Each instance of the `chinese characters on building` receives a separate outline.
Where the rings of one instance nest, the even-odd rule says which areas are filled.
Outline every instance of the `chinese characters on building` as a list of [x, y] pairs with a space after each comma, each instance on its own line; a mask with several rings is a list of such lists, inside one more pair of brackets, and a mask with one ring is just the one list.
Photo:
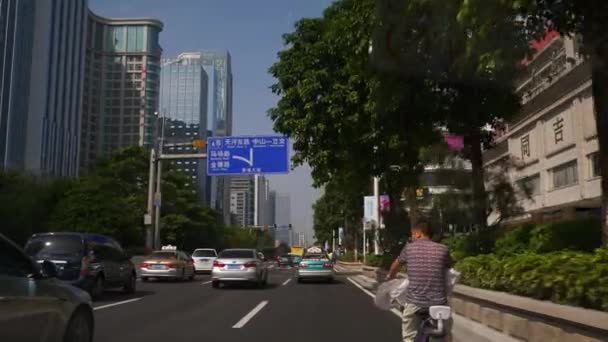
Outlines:
[[531, 156], [530, 145], [530, 139], [529, 134], [525, 134], [527, 135], [522, 136], [520, 141], [521, 143], [521, 152], [522, 158], [530, 157]]
[[557, 117], [553, 124], [553, 125], [555, 144], [557, 144], [563, 141], [563, 135], [564, 121], [562, 117]]

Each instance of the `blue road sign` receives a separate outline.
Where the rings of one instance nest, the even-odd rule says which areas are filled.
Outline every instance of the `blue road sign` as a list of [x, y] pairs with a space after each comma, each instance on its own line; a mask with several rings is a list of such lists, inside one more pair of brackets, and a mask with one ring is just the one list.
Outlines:
[[207, 175], [233, 175], [256, 174], [289, 173], [289, 139], [284, 136], [228, 136], [226, 137], [210, 137], [207, 141]]

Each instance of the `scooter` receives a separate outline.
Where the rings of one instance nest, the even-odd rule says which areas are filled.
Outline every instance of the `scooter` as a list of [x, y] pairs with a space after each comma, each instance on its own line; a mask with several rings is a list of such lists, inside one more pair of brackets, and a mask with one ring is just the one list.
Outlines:
[[437, 340], [441, 341], [447, 334], [447, 322], [451, 316], [451, 308], [448, 306], [432, 306], [427, 309], [420, 310], [417, 314], [421, 320], [421, 322], [415, 342], [432, 342]]

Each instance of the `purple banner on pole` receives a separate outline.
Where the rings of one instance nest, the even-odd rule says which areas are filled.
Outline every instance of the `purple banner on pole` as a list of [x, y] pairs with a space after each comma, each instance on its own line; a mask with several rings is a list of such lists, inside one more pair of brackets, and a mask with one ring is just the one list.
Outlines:
[[464, 140], [462, 136], [450, 135], [445, 135], [444, 137], [445, 141], [449, 147], [450, 149], [459, 151], [463, 149], [464, 147]]

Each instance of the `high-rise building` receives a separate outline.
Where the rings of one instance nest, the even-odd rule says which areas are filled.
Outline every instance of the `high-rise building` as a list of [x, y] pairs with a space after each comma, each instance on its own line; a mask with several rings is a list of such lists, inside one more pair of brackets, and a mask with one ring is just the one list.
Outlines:
[[242, 227], [253, 226], [255, 225], [255, 199], [254, 201], [255, 193], [255, 180], [254, 176], [235, 176], [230, 179], [231, 183], [230, 190], [230, 205], [231, 213], [234, 215], [236, 222], [234, 223]]
[[[29, 107], [27, 113], [27, 135], [25, 147], [25, 169], [35, 174], [51, 177], [76, 176], [79, 171], [79, 160], [82, 106], [82, 95], [84, 73], [87, 14], [88, 9], [86, 0], [76, 0], [72, 1], [35, 1], [34, 35], [30, 78]], [[16, 3], [24, 3], [20, 0]]]
[[[209, 132], [208, 136], [228, 136], [232, 135], [232, 91], [233, 87], [232, 82], [231, 57], [228, 51], [204, 51], [189, 52], [180, 55], [193, 63], [199, 62], [207, 74], [209, 83], [208, 90], [207, 128]], [[231, 204], [231, 184], [230, 177], [226, 176], [207, 177], [208, 196], [207, 201], [211, 207], [221, 212], [225, 222], [230, 222]]]
[[268, 210], [269, 220], [270, 220], [269, 224], [271, 225], [275, 225], [276, 223], [276, 205], [277, 195], [276, 191], [270, 191], [269, 193]]
[[34, 14], [35, 0], [11, 0], [9, 1], [0, 1], [0, 169], [13, 169], [22, 170], [25, 166], [25, 148], [27, 139], [27, 117], [30, 87], [30, 75], [34, 34]]
[[291, 224], [291, 213], [290, 198], [289, 194], [276, 194], [276, 202], [275, 217], [275, 221], [277, 225], [286, 225]]
[[155, 113], [158, 107], [160, 78], [160, 60], [162, 49], [159, 44], [159, 34], [164, 26], [159, 20], [148, 18], [103, 18], [89, 11], [89, 20], [87, 33], [85, 77], [83, 109], [81, 156], [81, 166], [90, 167], [99, 158], [119, 148], [130, 145], [149, 146], [153, 145], [157, 120]]
[[269, 180], [261, 175], [254, 175], [254, 210], [255, 214], [254, 219], [254, 225], [259, 226], [263, 226], [273, 224], [270, 215], [270, 193]]
[[274, 220], [279, 229], [276, 230], [275, 236], [275, 240], [288, 244], [297, 242], [297, 240], [292, 237], [293, 231], [288, 228], [291, 223], [291, 215], [290, 196], [287, 194], [276, 194], [275, 197], [276, 204], [275, 207], [275, 213]]
[[[176, 59], [168, 59], [163, 62], [161, 69], [160, 103], [159, 107], [161, 115], [172, 120], [165, 125], [164, 136], [171, 154], [195, 152], [191, 146], [183, 145], [184, 142], [189, 142], [196, 138], [206, 139], [207, 133], [207, 115], [208, 77], [198, 59], [191, 59], [189, 53], [179, 55]], [[172, 162], [178, 170], [185, 173], [190, 178], [200, 199], [204, 201], [206, 197], [206, 169], [204, 160], [194, 159], [186, 159]]]

